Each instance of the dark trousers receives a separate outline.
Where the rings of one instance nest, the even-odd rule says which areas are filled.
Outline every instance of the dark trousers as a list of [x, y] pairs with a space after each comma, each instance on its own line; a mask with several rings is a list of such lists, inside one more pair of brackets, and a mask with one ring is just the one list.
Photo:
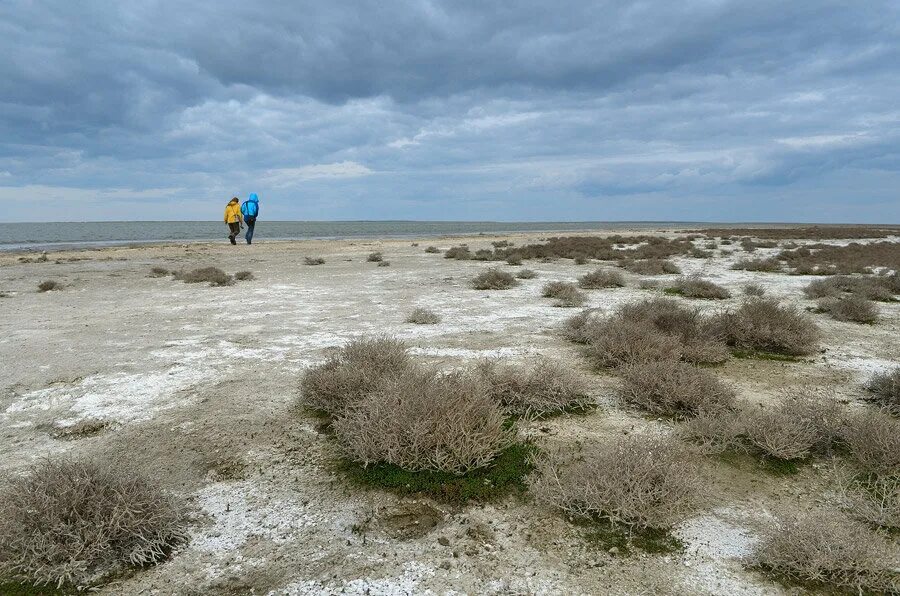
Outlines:
[[245, 221], [246, 226], [245, 239], [247, 244], [251, 244], [254, 232], [256, 218], [246, 218]]
[[232, 222], [227, 225], [229, 225], [230, 233], [228, 237], [232, 244], [236, 244], [235, 237], [239, 234], [240, 230], [240, 226], [239, 222]]

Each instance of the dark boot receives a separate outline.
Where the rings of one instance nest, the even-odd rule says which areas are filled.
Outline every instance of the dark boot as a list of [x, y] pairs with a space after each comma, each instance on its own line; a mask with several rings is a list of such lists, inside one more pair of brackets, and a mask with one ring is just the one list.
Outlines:
[[236, 245], [236, 240], [234, 236], [233, 235], [229, 235], [229, 239], [232, 245]]

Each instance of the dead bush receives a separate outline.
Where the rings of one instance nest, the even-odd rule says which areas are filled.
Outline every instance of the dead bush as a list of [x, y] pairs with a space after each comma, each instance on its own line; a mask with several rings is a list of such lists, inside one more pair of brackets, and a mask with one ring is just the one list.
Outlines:
[[250, 271], [245, 270], [243, 271], [239, 271], [234, 274], [234, 278], [239, 281], [249, 281], [254, 279], [254, 274]]
[[900, 243], [886, 241], [862, 244], [854, 242], [843, 246], [816, 244], [780, 252], [777, 257], [795, 269], [794, 274], [838, 274], [871, 273], [873, 268], [881, 267], [900, 272]]
[[383, 260], [378, 262], [377, 261], [377, 266], [380, 267], [387, 267], [391, 266], [391, 265], [390, 261]]
[[757, 284], [746, 284], [743, 289], [744, 294], [748, 296], [756, 297], [760, 297], [764, 295], [765, 291], [763, 287]]
[[562, 328], [563, 336], [571, 342], [581, 344], [585, 344], [589, 343], [592, 332], [590, 327], [603, 321], [599, 316], [599, 311], [595, 309], [586, 309], [581, 312], [565, 320]]
[[38, 292], [44, 292], [60, 290], [63, 288], [62, 284], [54, 280], [46, 280], [39, 283], [38, 286]]
[[735, 393], [710, 372], [692, 365], [672, 360], [664, 360], [624, 366], [620, 371], [623, 383], [621, 392], [624, 400], [655, 414], [678, 417], [695, 415], [702, 411], [718, 410], [731, 407], [735, 398]]
[[815, 280], [806, 286], [803, 291], [806, 297], [811, 299], [839, 297], [846, 293], [851, 293], [872, 300], [889, 302], [893, 300], [894, 289], [892, 285], [892, 280], [889, 276], [867, 277], [835, 276], [825, 279]]
[[886, 371], [882, 373], [876, 373], [867, 383], [866, 388], [871, 394], [873, 400], [893, 413], [896, 414], [900, 413], [900, 367], [896, 367], [891, 371]]
[[156, 278], [164, 277], [169, 275], [169, 270], [165, 268], [161, 267], [152, 267], [150, 272], [149, 277]]
[[519, 282], [511, 274], [496, 268], [481, 271], [472, 281], [473, 288], [477, 290], [504, 290], [517, 286]]
[[519, 279], [532, 279], [537, 277], [537, 273], [530, 269], [522, 269], [516, 273], [515, 277]]
[[736, 270], [742, 270], [760, 272], [779, 272], [783, 270], [782, 263], [775, 258], [753, 259], [745, 259], [739, 260], [732, 265], [731, 269]]
[[435, 254], [440, 253], [440, 249], [434, 246], [429, 246], [424, 249], [424, 253]]
[[676, 339], [681, 345], [681, 358], [693, 363], [713, 364], [725, 362], [729, 356], [724, 337], [716, 321], [702, 317], [699, 310], [686, 307], [671, 299], [665, 298], [654, 298], [627, 304], [620, 308], [618, 315], [628, 321], [648, 323], [663, 333]]
[[519, 266], [523, 264], [523, 260], [521, 255], [517, 253], [513, 253], [506, 257], [506, 263], [512, 266]]
[[188, 272], [179, 272], [175, 274], [174, 278], [188, 283], [209, 283], [210, 286], [223, 286], [232, 285], [234, 282], [233, 278], [222, 270], [216, 267], [205, 267], [192, 270]]
[[679, 274], [681, 271], [674, 263], [668, 260], [656, 259], [647, 259], [643, 260], [623, 260], [618, 264], [627, 271], [641, 275]]
[[716, 454], [742, 448], [741, 438], [743, 425], [740, 412], [732, 409], [712, 409], [699, 411], [695, 416], [686, 420], [678, 429], [679, 434], [685, 439], [699, 446], [704, 452]]
[[671, 438], [631, 434], [591, 445], [573, 458], [569, 452], [551, 452], [538, 458], [535, 470], [529, 477], [530, 490], [537, 501], [559, 509], [570, 515], [591, 519], [603, 519], [641, 529], [669, 529], [695, 512], [702, 502], [702, 480], [695, 462], [696, 458], [684, 445]]
[[873, 301], [858, 295], [851, 295], [841, 298], [824, 298], [819, 300], [817, 305], [820, 310], [828, 313], [835, 320], [865, 324], [873, 324], [877, 322], [879, 313], [877, 307]]
[[739, 349], [783, 354], [794, 356], [808, 355], [817, 350], [820, 334], [818, 328], [813, 321], [793, 307], [779, 304], [777, 300], [764, 298], [752, 298], [747, 300], [735, 311], [722, 314], [716, 319], [718, 329], [729, 345]]
[[325, 263], [325, 259], [320, 257], [304, 257], [304, 265], [312, 266], [321, 265]]
[[839, 479], [843, 506], [850, 515], [869, 524], [895, 532], [900, 529], [900, 476], [883, 476], [875, 474], [850, 474], [844, 473]]
[[380, 252], [371, 252], [367, 257], [367, 262], [382, 262], [383, 260], [383, 254]]
[[659, 288], [660, 284], [658, 280], [646, 279], [642, 279], [639, 283], [639, 288], [646, 290], [654, 290]]
[[336, 354], [330, 357], [322, 364], [308, 369], [301, 379], [300, 387], [302, 404], [313, 409], [336, 415], [374, 389], [383, 378], [397, 376], [410, 366], [410, 360], [406, 344], [399, 340], [385, 336], [356, 338], [348, 343]]
[[30, 469], [26, 475], [9, 478], [0, 491], [0, 576], [22, 582], [59, 587], [90, 587], [129, 566], [138, 567], [156, 563], [166, 558], [171, 549], [186, 538], [186, 515], [182, 503], [170, 497], [150, 480], [120, 466], [64, 459], [52, 460], [48, 459]]
[[444, 257], [448, 259], [463, 260], [467, 260], [472, 259], [472, 254], [467, 246], [455, 246], [450, 248], [444, 253]]
[[900, 233], [900, 226], [858, 225], [835, 225], [828, 225], [793, 227], [786, 226], [774, 228], [709, 228], [702, 230], [690, 230], [690, 232], [704, 233], [708, 236], [730, 237], [734, 235], [747, 236], [763, 239], [809, 239], [813, 240], [834, 239], [844, 239], [883, 238]]
[[389, 463], [410, 471], [437, 470], [457, 475], [488, 465], [512, 440], [515, 432], [506, 428], [503, 411], [491, 396], [487, 384], [476, 375], [464, 372], [442, 374], [430, 369], [410, 367], [397, 376], [383, 379], [373, 391], [334, 419], [333, 425], [336, 437], [347, 457], [365, 466], [381, 462]]
[[428, 325], [437, 324], [441, 321], [441, 317], [436, 313], [428, 309], [422, 308], [417, 308], [407, 317], [406, 322], [408, 323]]
[[541, 292], [543, 297], [555, 298], [557, 301], [555, 305], [562, 307], [575, 307], [583, 305], [586, 300], [585, 294], [579, 291], [575, 284], [567, 282], [555, 281], [546, 283]]
[[581, 336], [586, 343], [585, 353], [595, 366], [602, 368], [619, 366], [632, 363], [639, 363], [663, 360], [676, 360], [680, 358], [682, 346], [678, 340], [660, 331], [647, 322], [632, 322], [618, 317], [614, 317], [583, 326]]
[[478, 365], [478, 372], [489, 385], [491, 393], [506, 411], [513, 415], [527, 417], [537, 417], [573, 409], [584, 409], [593, 404], [593, 400], [589, 397], [586, 380], [579, 374], [559, 362], [546, 359], [541, 359], [534, 363], [516, 366], [486, 360]]
[[847, 447], [850, 457], [857, 469], [864, 473], [882, 476], [891, 476], [900, 474], [900, 421], [890, 416], [887, 411], [866, 408], [850, 417], [843, 429], [842, 438]]
[[611, 270], [598, 269], [578, 278], [578, 287], [585, 289], [596, 289], [618, 287], [625, 287], [625, 278], [620, 272]]
[[715, 299], [725, 299], [730, 298], [731, 294], [727, 289], [710, 281], [702, 279], [696, 276], [681, 277], [671, 289], [673, 292], [688, 298]]
[[698, 248], [694, 248], [688, 253], [691, 258], [695, 258], [702, 259], [710, 258], [713, 256], [713, 252], [709, 250], [706, 250]]
[[814, 582], [827, 586], [848, 589], [861, 593], [888, 593], [898, 590], [897, 577], [893, 570], [897, 555], [880, 534], [871, 531], [863, 524], [834, 511], [820, 510], [800, 515], [792, 514], [779, 516], [763, 532], [755, 553], [748, 561], [752, 566], [759, 567], [780, 576], [803, 582]]
[[811, 455], [829, 453], [840, 438], [841, 430], [841, 414], [835, 402], [829, 399], [820, 399], [807, 395], [795, 395], [789, 397], [773, 408], [756, 410], [745, 414], [742, 428], [742, 432], [751, 447], [765, 456], [786, 461], [804, 459]]

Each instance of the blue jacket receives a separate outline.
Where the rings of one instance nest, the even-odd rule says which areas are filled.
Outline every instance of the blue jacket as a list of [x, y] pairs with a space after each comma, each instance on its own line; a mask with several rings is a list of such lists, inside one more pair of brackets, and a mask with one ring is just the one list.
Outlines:
[[241, 212], [245, 220], [248, 218], [257, 218], [259, 213], [258, 197], [256, 193], [251, 193], [247, 201], [244, 202], [241, 206]]

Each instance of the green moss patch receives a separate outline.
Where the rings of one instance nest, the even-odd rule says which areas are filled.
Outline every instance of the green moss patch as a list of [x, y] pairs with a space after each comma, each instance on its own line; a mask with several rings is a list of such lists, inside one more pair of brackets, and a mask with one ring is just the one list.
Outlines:
[[0, 580], [0, 594], [7, 596], [63, 596], [69, 594], [74, 594], [75, 590], [69, 590], [57, 589], [47, 586], [34, 586], [28, 583], [16, 582], [9, 582]]
[[669, 554], [683, 550], [684, 546], [683, 542], [666, 530], [646, 528], [642, 529], [632, 528], [624, 524], [610, 522], [606, 520], [588, 520], [580, 523], [586, 528], [584, 539], [605, 551], [613, 550], [612, 554], [623, 557], [627, 557], [637, 551], [653, 554]]
[[470, 501], [486, 502], [499, 499], [510, 494], [520, 494], [525, 492], [524, 478], [532, 469], [531, 458], [537, 450], [532, 443], [515, 443], [500, 453], [491, 465], [459, 475], [438, 471], [426, 471], [412, 472], [392, 464], [382, 463], [366, 466], [344, 459], [340, 460], [337, 465], [338, 470], [346, 475], [354, 484], [385, 489], [404, 496], [409, 495], [427, 496], [440, 501], [454, 503], [464, 503]]

